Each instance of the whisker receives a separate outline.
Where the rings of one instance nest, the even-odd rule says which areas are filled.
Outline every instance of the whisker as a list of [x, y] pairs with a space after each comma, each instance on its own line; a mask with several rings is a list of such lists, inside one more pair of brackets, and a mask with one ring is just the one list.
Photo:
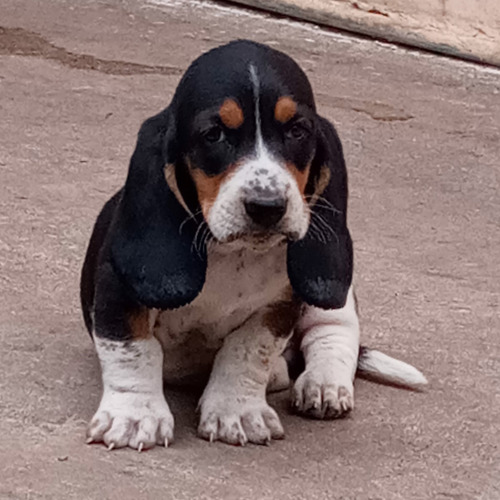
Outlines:
[[218, 243], [218, 241], [214, 238], [212, 234], [210, 232], [210, 236], [208, 241], [206, 245], [207, 251], [207, 253], [213, 249]]
[[341, 214], [342, 212], [331, 205], [323, 204], [323, 202], [317, 202], [310, 208], [317, 208], [315, 207], [325, 210], [327, 210], [333, 213], [337, 214]]
[[323, 233], [314, 220], [311, 219], [310, 224], [311, 235], [316, 239], [322, 243], [326, 243], [327, 241]]
[[201, 253], [204, 249], [206, 252], [206, 241], [210, 234], [210, 229], [207, 223], [205, 229], [200, 237], [198, 249], [198, 254], [201, 258]]
[[197, 229], [193, 238], [193, 240], [191, 246], [191, 253], [193, 250], [197, 251], [197, 241], [198, 235], [199, 235], [201, 230], [204, 229], [204, 226], [207, 225], [206, 221], [202, 221], [197, 228]]
[[334, 231], [332, 227], [326, 222], [324, 218], [317, 213], [312, 213], [314, 214], [313, 217], [315, 217], [318, 223], [318, 225], [322, 226], [323, 228], [331, 234], [335, 232]]
[[198, 254], [201, 256], [201, 254], [204, 250], [206, 253], [206, 244], [205, 246], [207, 236], [210, 232], [210, 230], [207, 223], [204, 231], [201, 236], [199, 240]]
[[327, 235], [335, 237], [337, 244], [339, 244], [339, 239], [333, 227], [332, 227], [326, 222], [324, 218], [317, 213], [313, 211], [310, 212], [311, 218], [310, 223], [310, 227], [321, 235], [322, 237], [321, 241], [325, 243], [327, 242], [329, 238]]
[[327, 210], [333, 213], [339, 214], [342, 212], [337, 209], [333, 207], [328, 206], [317, 203], [313, 206], [326, 210]]
[[338, 214], [343, 213], [335, 207], [330, 201], [325, 198], [321, 196], [315, 195], [309, 195], [304, 198], [309, 201], [315, 200], [314, 206], [320, 207], [331, 211]]
[[193, 219], [202, 213], [202, 211], [201, 209], [199, 210], [193, 214], [188, 215], [182, 222], [179, 227], [179, 234], [181, 234], [184, 226], [189, 220]]
[[213, 238], [213, 236], [209, 228], [206, 233], [206, 235], [204, 239], [203, 244], [204, 247], [206, 252], [208, 252], [209, 246], [211, 242], [212, 244]]

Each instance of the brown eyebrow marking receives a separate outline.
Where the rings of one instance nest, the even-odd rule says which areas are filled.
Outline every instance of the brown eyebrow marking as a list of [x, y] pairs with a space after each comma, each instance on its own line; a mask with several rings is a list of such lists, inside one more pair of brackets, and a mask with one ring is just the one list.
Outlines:
[[297, 111], [297, 104], [290, 96], [284, 96], [279, 98], [276, 104], [274, 114], [276, 120], [282, 123], [287, 123], [290, 119], [294, 117]]
[[241, 108], [237, 102], [233, 99], [227, 97], [219, 109], [219, 114], [222, 121], [225, 126], [232, 129], [235, 129], [241, 126], [244, 120], [243, 112]]

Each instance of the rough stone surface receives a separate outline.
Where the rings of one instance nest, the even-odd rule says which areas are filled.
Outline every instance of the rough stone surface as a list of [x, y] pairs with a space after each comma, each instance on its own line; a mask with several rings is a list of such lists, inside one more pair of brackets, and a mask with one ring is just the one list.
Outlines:
[[[499, 345], [500, 221], [500, 73], [468, 64], [333, 34], [320, 29], [205, 2], [164, 2], [160, 4], [126, 1], [2, 0], [0, 39], [0, 417], [0, 499], [185, 499], [202, 498], [246, 499], [459, 500], [500, 498], [500, 350]], [[200, 52], [237, 37], [248, 37], [272, 44], [296, 58], [311, 78], [321, 112], [336, 123], [345, 147], [351, 186], [350, 223], [355, 242], [357, 284], [365, 343], [412, 362], [426, 373], [431, 383], [427, 393], [412, 393], [359, 380], [356, 384], [356, 409], [350, 418], [334, 422], [307, 421], [287, 414], [285, 394], [271, 398], [282, 418], [288, 438], [269, 447], [233, 448], [196, 439], [195, 394], [167, 389], [177, 425], [175, 446], [143, 453], [124, 450], [108, 453], [104, 447], [84, 445], [85, 426], [100, 400], [100, 379], [97, 360], [79, 312], [78, 277], [92, 223], [103, 202], [123, 183], [139, 124], [167, 104], [183, 70]]]

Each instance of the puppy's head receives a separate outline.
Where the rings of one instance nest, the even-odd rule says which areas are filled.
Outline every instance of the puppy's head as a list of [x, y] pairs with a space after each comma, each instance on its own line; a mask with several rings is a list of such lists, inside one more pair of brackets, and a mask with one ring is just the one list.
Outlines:
[[177, 121], [179, 143], [178, 168], [187, 169], [196, 189], [198, 200], [213, 237], [222, 242], [243, 236], [281, 234], [292, 240], [304, 238], [309, 225], [309, 211], [306, 188], [317, 147], [317, 135], [313, 95], [307, 78], [293, 60], [281, 53], [264, 46], [248, 42], [236, 42], [203, 55], [189, 69], [180, 84], [172, 104]]
[[211, 51], [201, 56], [190, 66], [179, 84], [170, 107], [143, 124], [132, 160], [117, 220], [113, 248], [114, 263], [119, 272], [132, 287], [139, 301], [151, 307], [174, 308], [193, 300], [203, 286], [206, 268], [206, 252], [201, 243], [209, 233], [219, 242], [250, 239], [267, 242], [286, 238], [288, 242], [288, 274], [294, 291], [307, 302], [320, 307], [341, 307], [345, 302], [352, 275], [352, 247], [346, 224], [347, 180], [340, 142], [332, 125], [317, 115], [312, 90], [305, 74], [290, 57], [266, 46], [248, 41], [237, 41]]

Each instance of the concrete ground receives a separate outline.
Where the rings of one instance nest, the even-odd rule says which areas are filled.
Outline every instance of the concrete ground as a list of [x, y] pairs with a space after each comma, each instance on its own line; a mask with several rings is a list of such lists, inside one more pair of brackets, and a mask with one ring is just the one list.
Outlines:
[[[327, 32], [316, 27], [206, 2], [165, 0], [158, 4], [134, 0], [66, 1], [1, 0], [0, 15], [0, 499], [223, 499], [492, 500], [500, 499], [500, 216], [500, 71]], [[360, 380], [356, 384], [356, 409], [349, 419], [331, 422], [309, 421], [287, 414], [286, 393], [271, 398], [283, 419], [288, 439], [268, 447], [235, 448], [201, 441], [195, 435], [196, 394], [167, 390], [177, 423], [176, 443], [169, 449], [158, 448], [141, 454], [128, 449], [108, 453], [104, 447], [84, 445], [85, 426], [100, 400], [100, 379], [97, 360], [81, 319], [78, 296], [79, 271], [93, 221], [104, 201], [123, 183], [140, 122], [166, 105], [187, 63], [203, 51], [237, 37], [247, 37], [274, 45], [296, 58], [310, 76], [321, 112], [336, 123], [343, 141], [350, 174], [350, 224], [355, 241], [357, 285], [365, 343], [412, 362], [426, 373], [431, 383], [426, 393], [413, 393]]]

